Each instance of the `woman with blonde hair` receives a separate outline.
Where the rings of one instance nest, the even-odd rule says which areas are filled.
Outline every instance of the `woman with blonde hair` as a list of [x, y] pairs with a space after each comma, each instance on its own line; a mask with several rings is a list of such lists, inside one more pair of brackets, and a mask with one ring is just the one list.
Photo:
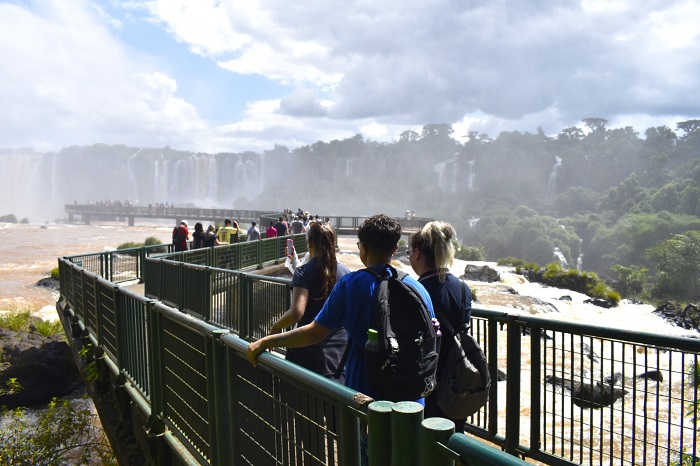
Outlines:
[[[335, 232], [329, 224], [313, 221], [307, 231], [307, 241], [309, 260], [295, 269], [291, 284], [292, 290], [292, 306], [272, 326], [271, 334], [279, 333], [284, 329], [295, 325], [302, 326], [312, 322], [321, 309], [338, 279], [349, 272], [348, 268], [338, 262], [335, 253]], [[332, 331], [321, 343], [305, 347], [288, 349], [286, 358], [291, 361], [326, 377], [333, 377], [342, 357], [347, 341], [346, 331], [342, 329]], [[287, 250], [287, 255], [291, 258], [295, 252]], [[343, 377], [339, 381], [343, 384]]]
[[[413, 269], [419, 276], [418, 280], [427, 290], [431, 298], [437, 319], [441, 322], [449, 321], [453, 329], [469, 323], [471, 310], [471, 292], [466, 284], [450, 273], [449, 269], [452, 266], [456, 249], [456, 232], [450, 224], [442, 221], [434, 221], [425, 225], [420, 231], [413, 234], [409, 240], [409, 248], [406, 253]], [[449, 347], [447, 344], [453, 337], [443, 324], [441, 330], [443, 334], [437, 372], [437, 379], [439, 385]], [[436, 398], [437, 389], [425, 399], [425, 417], [441, 417], [448, 418], [438, 406]], [[455, 423], [456, 431], [460, 432], [464, 431], [466, 419], [452, 419]]]

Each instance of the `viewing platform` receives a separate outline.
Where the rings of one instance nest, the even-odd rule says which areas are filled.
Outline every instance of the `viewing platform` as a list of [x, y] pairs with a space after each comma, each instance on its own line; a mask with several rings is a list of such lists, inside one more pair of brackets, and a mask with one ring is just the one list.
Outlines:
[[[465, 432], [454, 432], [454, 422], [439, 418], [424, 419], [421, 405], [377, 401], [268, 353], [260, 354], [257, 368], [252, 368], [245, 355], [249, 342], [268, 334], [274, 321], [291, 305], [290, 279], [264, 275], [260, 270], [282, 262], [283, 243], [290, 237], [299, 253], [307, 250], [304, 234], [177, 252], [168, 244], [59, 258], [60, 296], [57, 307], [79, 365], [93, 364], [99, 382], [86, 385], [107, 387], [120, 417], [104, 427], [126, 426], [149, 464], [234, 465], [360, 465], [365, 431], [372, 465], [523, 465], [525, 459], [556, 466], [585, 464], [648, 465], [693, 464], [700, 456], [700, 436], [693, 412], [697, 413], [700, 340], [616, 329], [543, 318], [519, 311], [506, 312], [483, 309], [474, 301], [470, 331], [485, 351], [492, 380], [488, 403], [467, 420]], [[143, 281], [143, 295], [132, 292], [126, 284]], [[99, 410], [104, 391], [95, 397]], [[361, 217], [336, 217], [360, 221]]]
[[[126, 221], [129, 226], [134, 226], [136, 219], [169, 220], [175, 225], [179, 224], [181, 220], [186, 220], [192, 224], [197, 221], [206, 224], [222, 224], [225, 219], [237, 220], [241, 225], [256, 221], [260, 227], [262, 233], [270, 220], [277, 222], [281, 212], [232, 209], [181, 207], [133, 206], [128, 205], [65, 204], [65, 209], [70, 223], [81, 222], [85, 224], [90, 224], [94, 221]], [[338, 235], [355, 235], [358, 227], [366, 217], [362, 216], [345, 216], [325, 215], [319, 217], [327, 220], [335, 228]], [[416, 218], [408, 219], [400, 217], [393, 217], [402, 226], [402, 235], [409, 235], [417, 231], [433, 219], [425, 218]]]

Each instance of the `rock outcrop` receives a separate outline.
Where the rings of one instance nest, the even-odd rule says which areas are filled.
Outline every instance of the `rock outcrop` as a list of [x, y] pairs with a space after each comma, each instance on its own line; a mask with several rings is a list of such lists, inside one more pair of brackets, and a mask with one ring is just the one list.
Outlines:
[[682, 328], [689, 329], [700, 330], [700, 307], [696, 304], [688, 304], [684, 309], [676, 301], [668, 301], [654, 310], [653, 313], [662, 317], [667, 321]]
[[624, 397], [628, 392], [621, 388], [615, 387], [609, 384], [597, 382], [594, 384], [580, 382], [561, 378], [553, 375], [549, 375], [544, 379], [548, 383], [558, 385], [570, 392], [574, 404], [583, 408], [597, 409], [611, 405], [617, 400]]
[[0, 330], [0, 348], [1, 352], [0, 367], [0, 387], [5, 388], [8, 380], [15, 377], [22, 388], [16, 394], [0, 394], [0, 406], [5, 406], [10, 409], [18, 407], [31, 407], [46, 404], [53, 398], [68, 395], [83, 387], [78, 369], [75, 365], [68, 344], [58, 338], [47, 338], [36, 332], [28, 333], [20, 333], [7, 330]]
[[481, 265], [467, 264], [464, 273], [460, 278], [464, 280], [485, 282], [490, 283], [500, 281], [500, 273], [487, 265]]

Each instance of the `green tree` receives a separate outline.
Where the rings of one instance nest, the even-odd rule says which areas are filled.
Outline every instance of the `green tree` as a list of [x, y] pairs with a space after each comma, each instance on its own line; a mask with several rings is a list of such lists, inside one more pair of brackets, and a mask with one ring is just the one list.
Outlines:
[[675, 235], [671, 238], [647, 250], [647, 257], [656, 265], [656, 274], [654, 288], [655, 294], [660, 297], [672, 297], [679, 300], [694, 301], [700, 298], [700, 231], [695, 230]]
[[646, 287], [648, 286], [650, 277], [649, 270], [645, 267], [634, 266], [630, 267], [626, 267], [618, 264], [612, 267], [613, 272], [617, 275], [617, 279], [614, 284], [615, 289], [624, 297], [631, 297], [642, 298], [647, 296]]
[[55, 398], [45, 410], [34, 412], [33, 416], [27, 411], [20, 408], [11, 411], [5, 410], [0, 421], [0, 464], [11, 465], [41, 465], [90, 464], [117, 465], [111, 447], [101, 431], [97, 426], [96, 417], [88, 407], [74, 405], [67, 401], [60, 402]]

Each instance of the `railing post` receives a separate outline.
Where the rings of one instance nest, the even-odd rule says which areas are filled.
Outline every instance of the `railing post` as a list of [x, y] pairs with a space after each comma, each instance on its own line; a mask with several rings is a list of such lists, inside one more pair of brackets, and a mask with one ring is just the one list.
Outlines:
[[264, 252], [263, 247], [262, 240], [255, 240], [256, 242], [256, 255], [257, 269], [259, 270], [263, 269], [264, 257]]
[[360, 445], [361, 441], [359, 420], [348, 406], [343, 406], [340, 411], [339, 438], [339, 465], [358, 466], [361, 464], [361, 458]]
[[421, 455], [421, 441], [420, 437], [421, 433], [421, 423], [423, 420], [423, 407], [420, 403], [408, 401], [403, 401], [394, 404], [392, 408], [391, 425], [391, 439], [392, 451], [391, 466], [419, 466]]
[[487, 428], [492, 437], [496, 436], [498, 432], [498, 424], [499, 420], [498, 407], [498, 384], [497, 380], [498, 368], [498, 322], [492, 317], [488, 319], [488, 361], [489, 373], [492, 374], [492, 382], [489, 389], [488, 412], [488, 423]]
[[368, 407], [367, 421], [368, 427], [368, 450], [369, 466], [382, 466], [389, 465], [391, 460], [391, 422], [393, 407], [394, 403], [389, 401], [374, 401]]
[[139, 272], [139, 283], [144, 283], [145, 279], [145, 274], [146, 252], [146, 247], [144, 246], [139, 250], [139, 254], [138, 258], [139, 262], [138, 268]]
[[455, 462], [453, 458], [444, 455], [441, 451], [440, 444], [447, 446], [449, 439], [455, 432], [455, 425], [453, 421], [447, 419], [434, 417], [426, 419], [422, 422], [422, 438], [423, 442], [422, 449], [421, 465], [426, 466], [455, 466]]
[[506, 430], [504, 444], [504, 448], [506, 452], [515, 455], [519, 442], [520, 403], [521, 361], [521, 329], [517, 319], [518, 316], [507, 315], [507, 339], [508, 343], [507, 354], [506, 409]]
[[543, 381], [541, 370], [542, 342], [542, 329], [538, 326], [531, 326], [531, 361], [530, 365], [531, 369], [531, 399], [530, 430], [531, 434], [530, 443], [530, 448], [540, 452], [541, 442], [540, 438], [541, 418], [541, 407], [540, 403], [541, 397], [541, 381]]
[[250, 308], [250, 297], [252, 293], [252, 282], [246, 274], [240, 274], [239, 279], [240, 301], [239, 305], [240, 315], [240, 326], [239, 333], [241, 337], [246, 340], [250, 340], [250, 314], [249, 316]]
[[220, 340], [222, 335], [229, 333], [226, 329], [213, 330], [212, 337], [207, 339], [207, 354], [212, 356], [206, 360], [208, 364], [207, 371], [209, 421], [210, 437], [213, 441], [212, 456], [212, 463], [224, 465], [232, 464], [232, 450], [229, 436], [232, 431], [230, 421], [231, 416], [221, 414], [230, 413], [227, 362], [227, 350]]

